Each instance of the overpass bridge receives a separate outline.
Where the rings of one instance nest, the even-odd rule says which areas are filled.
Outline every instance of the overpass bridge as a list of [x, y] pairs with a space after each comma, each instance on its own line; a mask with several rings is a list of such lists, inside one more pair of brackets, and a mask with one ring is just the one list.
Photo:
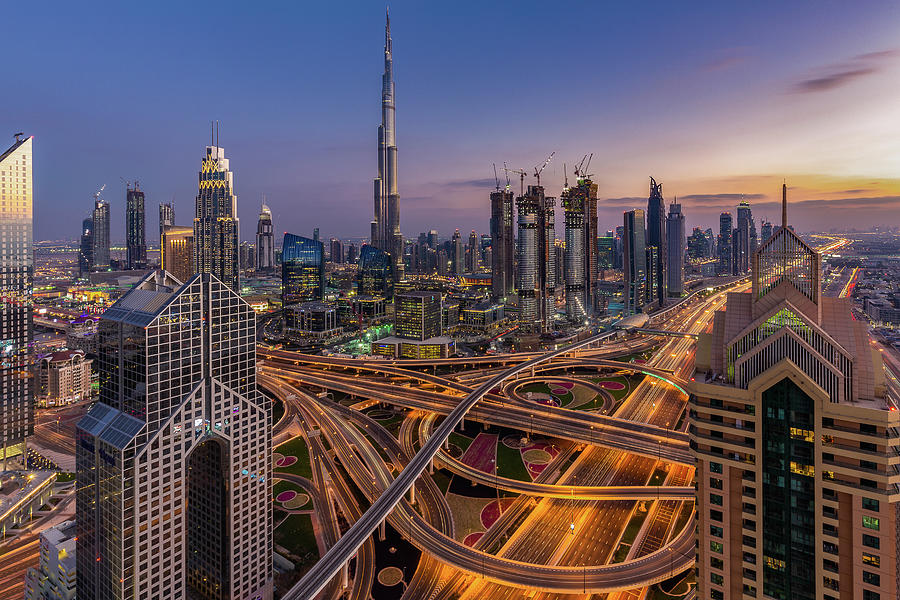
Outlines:
[[[447, 439], [473, 407], [492, 390], [514, 375], [574, 350], [600, 342], [616, 335], [616, 330], [597, 335], [523, 362], [493, 377], [471, 392], [449, 413], [406, 466], [363, 515], [313, 567], [295, 586], [285, 593], [282, 600], [310, 600], [319, 593], [353, 556], [401, 501], [427, 469]], [[505, 578], [518, 580], [523, 586], [549, 590], [574, 589], [584, 587], [592, 589], [620, 589], [658, 582], [682, 570], [693, 563], [693, 525], [689, 523], [671, 543], [655, 553], [632, 561], [592, 567], [572, 567], [528, 565], [524, 572], [506, 574]], [[491, 562], [488, 566], [500, 573], [506, 566], [498, 557], [484, 557]]]

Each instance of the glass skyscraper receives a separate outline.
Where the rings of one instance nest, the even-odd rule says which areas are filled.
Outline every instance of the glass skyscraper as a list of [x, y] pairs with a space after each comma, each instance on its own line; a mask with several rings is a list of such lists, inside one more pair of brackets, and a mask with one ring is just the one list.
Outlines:
[[357, 276], [357, 289], [359, 295], [380, 296], [388, 298], [393, 297], [393, 264], [389, 254], [371, 245], [365, 245], [361, 248]]
[[325, 291], [324, 246], [321, 241], [287, 233], [284, 236], [282, 251], [282, 300], [284, 306], [304, 302], [323, 300]]
[[199, 174], [199, 190], [195, 204], [194, 233], [194, 271], [200, 273], [210, 273], [235, 291], [240, 290], [239, 277], [239, 221], [237, 215], [237, 198], [233, 191], [233, 174], [229, 169], [229, 160], [225, 158], [224, 150], [219, 146], [206, 146], [206, 155], [202, 162], [201, 170]]
[[126, 197], [126, 259], [127, 269], [147, 269], [147, 255], [145, 213], [145, 199], [144, 192], [140, 190], [139, 186], [136, 181], [133, 186], [127, 186]]
[[95, 202], [92, 217], [93, 221], [92, 236], [92, 248], [93, 270], [108, 271], [111, 265], [110, 258], [110, 205], [100, 196], [100, 192], [95, 194]]
[[162, 270], [150, 273], [103, 314], [98, 331], [100, 397], [76, 427], [77, 586], [79, 598], [112, 600], [130, 598], [268, 600], [272, 598], [273, 551], [271, 406], [256, 386], [255, 317], [251, 307], [212, 275], [198, 274], [182, 285]]
[[253, 267], [259, 270], [269, 270], [274, 269], [275, 265], [274, 252], [274, 231], [271, 211], [267, 205], [263, 204], [259, 215], [256, 239], [256, 259]]
[[86, 277], [92, 269], [93, 265], [93, 218], [89, 217], [83, 220], [80, 240], [79, 259], [79, 273], [81, 277]]
[[648, 279], [647, 248], [645, 230], [645, 215], [643, 210], [635, 209], [624, 213], [623, 248], [623, 265], [625, 285], [624, 289], [626, 313], [639, 313], [647, 301]]
[[32, 247], [33, 157], [31, 136], [21, 140], [18, 134], [14, 144], [0, 155], [0, 179], [5, 183], [0, 188], [0, 285], [4, 300], [0, 308], [0, 402], [0, 449], [3, 469], [7, 470], [7, 457], [24, 454], [26, 437], [33, 432], [33, 415], [31, 391], [29, 346], [32, 340], [32, 282], [33, 276]]

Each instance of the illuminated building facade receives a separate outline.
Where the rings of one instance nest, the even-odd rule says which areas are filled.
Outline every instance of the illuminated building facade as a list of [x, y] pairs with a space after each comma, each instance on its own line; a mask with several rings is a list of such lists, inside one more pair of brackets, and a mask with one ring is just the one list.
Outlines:
[[518, 215], [516, 290], [519, 302], [519, 320], [525, 330], [547, 331], [550, 320], [555, 313], [556, 255], [554, 248], [555, 236], [555, 198], [545, 196], [543, 186], [528, 186], [525, 195], [516, 199]]
[[667, 254], [665, 205], [662, 193], [662, 184], [657, 182], [651, 176], [650, 181], [650, 191], [646, 216], [646, 247], [655, 249], [654, 261], [648, 264], [648, 279], [647, 286], [651, 296], [648, 302], [657, 301], [660, 306], [664, 304], [668, 296], [667, 289]]
[[233, 190], [233, 173], [229, 169], [229, 160], [225, 158], [224, 151], [220, 146], [206, 146], [206, 154], [202, 162], [199, 178], [199, 191], [195, 201], [194, 234], [193, 250], [194, 254], [193, 269], [195, 273], [210, 273], [234, 290], [239, 292], [239, 221], [237, 215], [237, 198]]
[[209, 274], [197, 274], [183, 284], [161, 270], [150, 273], [103, 314], [99, 334], [100, 396], [76, 428], [77, 597], [103, 600], [133, 598], [263, 600], [272, 599], [273, 560], [271, 404], [256, 390], [255, 321], [253, 310], [232, 290]]
[[126, 192], [126, 261], [127, 269], [147, 269], [147, 262], [146, 228], [145, 219], [145, 196], [143, 191], [139, 189], [139, 185], [136, 181], [133, 186], [128, 184]]
[[669, 212], [666, 220], [667, 266], [667, 286], [669, 296], [676, 298], [681, 297], [684, 293], [684, 271], [686, 240], [685, 217], [681, 210], [681, 205], [673, 201], [669, 206]]
[[263, 204], [261, 210], [258, 221], [256, 240], [256, 251], [255, 269], [263, 271], [268, 271], [275, 268], [274, 247], [274, 231], [271, 211], [267, 205]]
[[92, 214], [92, 250], [93, 270], [98, 271], [105, 271], [109, 270], [111, 266], [110, 259], [110, 205], [98, 193], [95, 197], [94, 208]]
[[166, 227], [162, 235], [161, 246], [161, 258], [162, 268], [181, 281], [187, 281], [193, 273], [193, 252], [194, 228], [190, 226], [183, 226], [171, 225]]
[[282, 300], [284, 306], [301, 302], [320, 301], [324, 299], [325, 283], [324, 247], [321, 241], [287, 233], [284, 236], [282, 251]]
[[441, 320], [441, 293], [429, 291], [411, 291], [395, 294], [395, 319], [394, 332], [397, 337], [406, 339], [423, 340], [441, 335], [442, 331]]
[[575, 191], [566, 188], [561, 197], [561, 204], [564, 210], [565, 232], [564, 272], [566, 307], [566, 316], [571, 321], [578, 322], [583, 321], [587, 313], [585, 290], [585, 241], [584, 237], [585, 229], [585, 198]]
[[891, 382], [886, 381], [880, 354], [873, 348], [863, 322], [852, 319], [850, 300], [821, 296], [820, 256], [786, 226], [786, 191], [783, 187], [783, 225], [752, 256], [752, 292], [728, 294], [726, 309], [715, 313], [711, 333], [700, 334], [690, 400], [690, 442], [697, 464], [698, 597], [714, 599], [769, 598], [800, 600], [897, 599], [900, 511], [900, 417]]
[[26, 436], [33, 434], [33, 416], [31, 386], [29, 371], [31, 360], [29, 349], [32, 339], [32, 297], [33, 275], [32, 240], [33, 174], [33, 145], [31, 136], [20, 140], [18, 135], [15, 143], [0, 155], [0, 179], [5, 183], [0, 188], [0, 285], [4, 300], [0, 309], [0, 406], [0, 457], [4, 471], [7, 467], [7, 458], [25, 453]]

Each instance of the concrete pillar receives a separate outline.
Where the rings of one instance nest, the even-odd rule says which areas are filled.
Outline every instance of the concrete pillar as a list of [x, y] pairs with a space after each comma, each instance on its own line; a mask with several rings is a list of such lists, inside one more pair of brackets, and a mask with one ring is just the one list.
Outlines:
[[444, 448], [445, 450], [449, 450], [449, 437], [444, 439], [444, 444], [443, 442]]
[[432, 456], [432, 458], [429, 462], [429, 474], [433, 475], [434, 471], [434, 459]]
[[379, 540], [383, 542], [386, 538], [386, 520], [382, 520], [379, 526]]
[[409, 490], [409, 501], [411, 504], [415, 504], [415, 483], [413, 483]]
[[349, 583], [349, 560], [348, 562], [343, 563], [341, 571], [341, 585], [342, 589], [348, 587]]

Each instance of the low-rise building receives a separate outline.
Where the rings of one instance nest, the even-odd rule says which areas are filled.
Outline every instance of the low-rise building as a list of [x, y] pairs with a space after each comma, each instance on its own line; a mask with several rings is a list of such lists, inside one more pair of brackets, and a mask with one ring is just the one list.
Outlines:
[[92, 359], [85, 358], [85, 353], [81, 350], [65, 350], [46, 355], [39, 359], [35, 372], [35, 403], [40, 407], [61, 406], [89, 398], [91, 394], [91, 369]]
[[288, 329], [292, 329], [305, 336], [324, 339], [338, 334], [341, 330], [338, 324], [337, 308], [334, 304], [323, 302], [306, 302], [285, 307], [285, 324]]
[[470, 330], [483, 331], [487, 331], [495, 327], [505, 320], [504, 308], [502, 304], [489, 302], [484, 302], [465, 307], [462, 312], [462, 323], [464, 328]]
[[390, 336], [372, 343], [371, 347], [373, 354], [395, 358], [414, 359], [426, 359], [447, 358], [453, 353], [454, 343], [452, 338], [445, 336], [438, 336], [422, 340], [414, 340]]
[[82, 350], [86, 354], [96, 354], [97, 348], [97, 319], [85, 316], [74, 319], [70, 323], [66, 328], [66, 345], [71, 350]]
[[76, 521], [70, 520], [48, 529], [40, 534], [40, 562], [38, 568], [29, 568], [26, 574], [24, 599], [29, 600], [73, 600], [76, 596]]

